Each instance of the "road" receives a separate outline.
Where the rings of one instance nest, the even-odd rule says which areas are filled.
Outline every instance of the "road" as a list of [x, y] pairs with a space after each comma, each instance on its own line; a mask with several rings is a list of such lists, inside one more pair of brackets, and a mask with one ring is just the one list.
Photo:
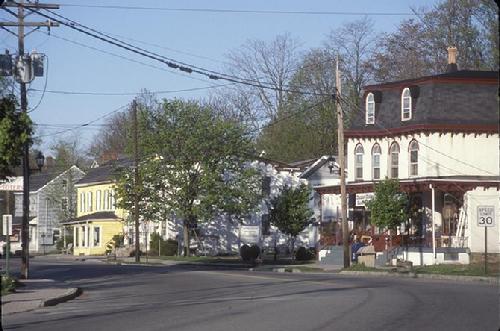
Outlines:
[[50, 278], [67, 282], [72, 286], [82, 287], [85, 291], [79, 298], [56, 306], [43, 308], [30, 312], [5, 316], [2, 321], [4, 330], [67, 330], [71, 331], [126, 330], [301, 330], [499, 330], [499, 292], [496, 286], [480, 284], [414, 279], [353, 277], [336, 274], [300, 274], [261, 272], [203, 267], [171, 266], [154, 267], [127, 265], [122, 266], [105, 264], [97, 261], [59, 261], [36, 258], [31, 262], [31, 274], [33, 278]]

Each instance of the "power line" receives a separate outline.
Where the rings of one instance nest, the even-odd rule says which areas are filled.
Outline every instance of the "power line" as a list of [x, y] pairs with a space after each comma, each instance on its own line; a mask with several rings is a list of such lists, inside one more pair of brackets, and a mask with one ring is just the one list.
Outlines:
[[63, 130], [54, 133], [43, 135], [33, 137], [36, 139], [52, 136], [53, 136], [65, 133], [85, 127], [86, 127], [104, 118], [120, 111], [129, 106], [129, 104], [127, 104], [120, 106], [120, 107], [109, 112], [91, 121]]
[[[85, 91], [79, 91], [57, 90], [46, 90], [45, 93], [57, 94], [66, 95], [82, 95], [105, 96], [133, 96], [139, 94], [136, 92], [107, 92]], [[190, 88], [187, 89], [171, 90], [147, 91], [155, 94], [171, 94], [176, 93], [197, 91], [211, 89], [233, 85], [235, 83], [230, 83], [226, 84], [223, 84], [204, 87]], [[39, 92], [43, 90], [37, 89], [30, 89], [31, 91], [35, 91]]]
[[[231, 82], [260, 88], [293, 93], [316, 95], [320, 94], [297, 90], [293, 90], [289, 88], [277, 88], [270, 85], [270, 84], [230, 75], [187, 64], [144, 49], [123, 41], [105, 34], [101, 32], [48, 10], [45, 10], [48, 12], [62, 19], [60, 19], [54, 17], [37, 11], [33, 11], [46, 18], [97, 39], [134, 53], [157, 61], [165, 64], [171, 68], [180, 70], [180, 71], [188, 73], [196, 73], [214, 80], [222, 79]], [[67, 22], [60, 20], [63, 19]]]
[[246, 14], [265, 14], [288, 15], [326, 15], [361, 16], [414, 16], [414, 13], [406, 12], [360, 12], [338, 11], [296, 11], [274, 10], [250, 10], [228, 9], [198, 8], [179, 8], [157, 7], [135, 6], [109, 5], [86, 5], [78, 4], [64, 3], [60, 6], [70, 7], [89, 8], [109, 9], [132, 10], [162, 11], [181, 12], [211, 13]]

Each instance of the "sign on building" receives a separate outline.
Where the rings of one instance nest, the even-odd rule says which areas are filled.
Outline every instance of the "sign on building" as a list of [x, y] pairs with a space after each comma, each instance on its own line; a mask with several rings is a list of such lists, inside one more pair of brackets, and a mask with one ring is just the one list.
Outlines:
[[242, 225], [240, 228], [240, 240], [242, 244], [258, 244], [260, 241], [260, 226], [256, 226]]
[[367, 204], [366, 203], [374, 198], [374, 193], [357, 193], [356, 196], [356, 206], [363, 207]]
[[477, 206], [477, 225], [480, 227], [494, 227], [496, 222], [495, 217], [495, 210], [494, 206]]

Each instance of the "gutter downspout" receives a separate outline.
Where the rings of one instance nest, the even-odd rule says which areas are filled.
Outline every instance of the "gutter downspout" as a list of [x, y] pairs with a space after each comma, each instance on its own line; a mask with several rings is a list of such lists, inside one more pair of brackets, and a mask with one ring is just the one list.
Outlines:
[[435, 230], [435, 189], [432, 184], [428, 184], [431, 190], [431, 199], [432, 217], [431, 215], [432, 221], [432, 241], [433, 261], [434, 266], [436, 263], [436, 248], [435, 241], [436, 237]]

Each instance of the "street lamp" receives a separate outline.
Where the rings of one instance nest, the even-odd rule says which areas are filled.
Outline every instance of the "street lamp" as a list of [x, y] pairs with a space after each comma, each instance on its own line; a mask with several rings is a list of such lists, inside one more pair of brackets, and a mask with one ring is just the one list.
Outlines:
[[35, 159], [37, 166], [39, 171], [42, 171], [41, 170], [44, 165], [44, 160], [45, 158], [42, 152], [40, 151], [38, 151], [38, 152]]

